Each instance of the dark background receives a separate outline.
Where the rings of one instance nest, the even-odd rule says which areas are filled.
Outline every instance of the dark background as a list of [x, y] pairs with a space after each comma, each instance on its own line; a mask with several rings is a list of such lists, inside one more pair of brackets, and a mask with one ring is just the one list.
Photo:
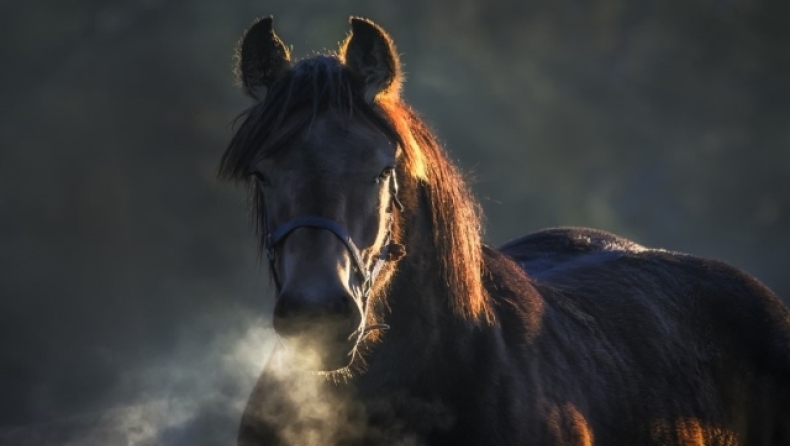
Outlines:
[[643, 244], [723, 259], [752, 273], [786, 299], [790, 298], [790, 276], [787, 272], [790, 239], [790, 2], [734, 0], [632, 1], [623, 0], [481, 1], [459, 0], [319, 1], [60, 1], [0, 2], [0, 100], [0, 445], [231, 445], [243, 403], [265, 359], [270, 340], [268, 282], [258, 260], [243, 190], [215, 181], [216, 164], [232, 132], [231, 120], [250, 103], [234, 88], [232, 51], [240, 34], [256, 16], [273, 13], [278, 32], [300, 58], [323, 48], [334, 49], [346, 32], [349, 14], [371, 17], [395, 37], [408, 75], [404, 96], [435, 128], [452, 154], [469, 174], [487, 215], [487, 240], [495, 245], [527, 232], [556, 225], [587, 225], [622, 234]]

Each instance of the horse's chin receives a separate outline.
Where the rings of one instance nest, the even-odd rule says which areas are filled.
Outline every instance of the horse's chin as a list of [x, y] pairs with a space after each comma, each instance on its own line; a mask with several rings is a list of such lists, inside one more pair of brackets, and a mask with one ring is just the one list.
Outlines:
[[300, 338], [282, 337], [282, 341], [286, 348], [289, 366], [293, 371], [306, 372], [329, 373], [347, 369], [353, 362], [356, 355], [354, 349], [356, 341], [332, 342], [307, 342]]

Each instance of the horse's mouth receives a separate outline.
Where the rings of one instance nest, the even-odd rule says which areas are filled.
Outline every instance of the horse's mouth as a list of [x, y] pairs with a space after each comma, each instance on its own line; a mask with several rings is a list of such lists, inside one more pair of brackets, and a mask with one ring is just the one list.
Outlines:
[[356, 353], [357, 335], [353, 333], [344, 337], [336, 337], [329, 339], [307, 335], [293, 336], [281, 336], [284, 345], [288, 350], [289, 363], [295, 370], [317, 372], [331, 372], [347, 368], [353, 363]]

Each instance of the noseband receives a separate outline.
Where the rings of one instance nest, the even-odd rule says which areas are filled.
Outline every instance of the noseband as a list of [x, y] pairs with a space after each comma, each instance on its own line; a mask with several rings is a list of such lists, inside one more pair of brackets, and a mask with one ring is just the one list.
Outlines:
[[367, 299], [372, 289], [374, 282], [385, 262], [390, 259], [393, 248], [398, 250], [398, 257], [404, 253], [402, 245], [391, 243], [392, 236], [393, 214], [392, 207], [396, 206], [400, 212], [404, 209], [397, 196], [398, 186], [394, 170], [389, 177], [391, 204], [388, 209], [389, 220], [387, 224], [387, 233], [381, 250], [371, 268], [366, 268], [362, 258], [361, 253], [348, 232], [341, 224], [325, 217], [309, 215], [295, 217], [283, 224], [274, 231], [270, 231], [268, 215], [265, 205], [263, 206], [264, 246], [270, 265], [270, 269], [278, 295], [281, 291], [281, 283], [275, 267], [276, 257], [276, 247], [283, 242], [295, 230], [301, 228], [312, 228], [326, 230], [335, 235], [345, 246], [351, 257], [354, 271], [360, 282], [359, 291], [354, 293], [356, 298], [361, 298], [363, 306], [367, 307]]

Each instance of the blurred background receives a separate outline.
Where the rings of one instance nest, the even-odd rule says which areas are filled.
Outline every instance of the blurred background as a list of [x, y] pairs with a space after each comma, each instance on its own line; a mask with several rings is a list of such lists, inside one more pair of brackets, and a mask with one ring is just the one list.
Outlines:
[[336, 46], [346, 33], [348, 15], [364, 15], [383, 25], [396, 40], [408, 75], [404, 96], [426, 118], [470, 177], [487, 216], [486, 240], [493, 245], [540, 228], [562, 225], [588, 225], [630, 237], [639, 243], [721, 259], [750, 272], [786, 299], [790, 299], [790, 232], [790, 2], [750, 0], [554, 0], [550, 2], [490, 0], [193, 1], [191, 0], [0, 2], [2, 64], [0, 88], [0, 445], [231, 445], [245, 399], [266, 358], [271, 337], [268, 314], [272, 306], [265, 272], [258, 262], [243, 189], [215, 181], [216, 164], [232, 134], [232, 119], [250, 104], [234, 86], [232, 52], [239, 36], [255, 17], [274, 13], [276, 29], [298, 58]]

